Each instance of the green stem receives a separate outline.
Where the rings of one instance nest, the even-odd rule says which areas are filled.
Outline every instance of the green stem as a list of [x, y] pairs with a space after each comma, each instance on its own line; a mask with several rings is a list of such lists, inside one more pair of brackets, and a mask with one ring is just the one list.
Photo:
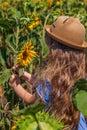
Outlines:
[[43, 28], [43, 34], [42, 35], [44, 40], [45, 32], [45, 27], [48, 19], [50, 15], [49, 13], [45, 19], [44, 25]]
[[16, 51], [18, 48], [19, 36], [19, 30], [18, 21], [16, 19], [17, 25], [17, 30], [15, 34], [16, 42]]
[[8, 46], [15, 54], [16, 52], [16, 51], [10, 44], [9, 42]]
[[38, 130], [42, 130], [40, 126], [39, 122], [36, 116], [37, 115], [32, 115], [34, 118], [38, 126]]

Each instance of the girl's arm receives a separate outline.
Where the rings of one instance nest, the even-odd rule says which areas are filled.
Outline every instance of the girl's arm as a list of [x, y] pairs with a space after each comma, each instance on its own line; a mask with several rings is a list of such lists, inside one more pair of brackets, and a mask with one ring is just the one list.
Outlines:
[[36, 94], [34, 93], [35, 94], [31, 94], [24, 89], [21, 85], [20, 83], [20, 79], [18, 75], [14, 74], [13, 74], [10, 79], [9, 81], [9, 85], [13, 88], [17, 95], [22, 99], [28, 104], [34, 103], [36, 99]]

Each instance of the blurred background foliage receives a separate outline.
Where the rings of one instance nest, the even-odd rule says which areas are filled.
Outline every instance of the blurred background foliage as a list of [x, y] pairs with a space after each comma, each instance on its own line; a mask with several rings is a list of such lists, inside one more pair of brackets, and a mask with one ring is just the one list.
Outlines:
[[[31, 41], [38, 56], [32, 60], [31, 64], [29, 64], [26, 66], [22, 67], [23, 70], [26, 70], [34, 74], [37, 67], [37, 66], [42, 67], [43, 67], [45, 59], [48, 53], [48, 49], [45, 43], [45, 39], [44, 35], [45, 31], [44, 28], [46, 24], [50, 24], [55, 20], [56, 20], [58, 16], [63, 15], [67, 15], [75, 17], [78, 17], [85, 27], [86, 29], [86, 34], [87, 32], [87, 0], [0, 0], [0, 105], [0, 129], [3, 130], [7, 130], [6, 128], [10, 129], [11, 127], [11, 122], [10, 120], [9, 122], [9, 117], [11, 121], [11, 118], [9, 114], [8, 115], [9, 107], [9, 101], [11, 109], [16, 108], [14, 109], [19, 109], [24, 107], [21, 100], [19, 99], [18, 98], [9, 86], [8, 83], [9, 78], [12, 73], [11, 68], [15, 65], [17, 64], [17, 56], [20, 52], [21, 49], [26, 42]], [[86, 35], [86, 42], [87, 40], [87, 33]]]
[[31, 72], [35, 68], [37, 63], [42, 64], [42, 59], [46, 57], [48, 53], [48, 49], [45, 43], [44, 36], [44, 26], [47, 24], [51, 24], [58, 16], [63, 15], [67, 15], [77, 17], [79, 18], [86, 28], [87, 31], [87, 21], [86, 23], [87, 15], [87, 4], [86, 0], [42, 0], [10, 0], [4, 1], [6, 0], [1, 0], [0, 3], [0, 52], [2, 56], [2, 61], [0, 69], [2, 69], [2, 67], [4, 64], [5, 62], [5, 67], [9, 67], [10, 68], [14, 65], [16, 64], [16, 57], [19, 52], [21, 48], [26, 42], [31, 40], [35, 48], [35, 50], [38, 54], [38, 56], [35, 60], [35, 63], [28, 66]]

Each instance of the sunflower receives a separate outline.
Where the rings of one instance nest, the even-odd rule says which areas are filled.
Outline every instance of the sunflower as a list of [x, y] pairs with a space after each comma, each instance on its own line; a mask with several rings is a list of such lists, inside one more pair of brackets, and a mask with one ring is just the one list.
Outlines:
[[28, 29], [33, 30], [31, 29], [35, 28], [40, 25], [40, 21], [39, 17], [35, 16], [34, 21], [30, 24], [28, 25]]
[[35, 48], [34, 47], [31, 42], [29, 42], [25, 43], [25, 45], [23, 47], [23, 48], [17, 56], [17, 61], [20, 66], [26, 66], [31, 63], [32, 59], [37, 56], [36, 52], [33, 50], [31, 50]]
[[54, 1], [55, 0], [49, 0], [51, 1], [47, 0], [47, 5], [49, 9], [52, 5]]

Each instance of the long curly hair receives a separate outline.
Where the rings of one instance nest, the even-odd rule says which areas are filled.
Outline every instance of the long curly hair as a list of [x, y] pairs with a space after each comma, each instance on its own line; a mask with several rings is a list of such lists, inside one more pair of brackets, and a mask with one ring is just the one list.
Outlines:
[[49, 48], [48, 62], [46, 67], [44, 71], [43, 70], [43, 75], [44, 79], [49, 79], [47, 80], [51, 83], [52, 89], [51, 93], [52, 99], [51, 105], [49, 111], [50, 113], [54, 113], [56, 118], [56, 119], [60, 119], [64, 122], [66, 127], [65, 128], [64, 130], [73, 130], [73, 129], [77, 130], [78, 126], [79, 119], [80, 117], [80, 113], [79, 111], [75, 111], [72, 101], [72, 89], [75, 82], [81, 78], [85, 78], [85, 53], [83, 50], [79, 50], [71, 48], [60, 43], [56, 41], [50, 37], [46, 34], [46, 42]]

